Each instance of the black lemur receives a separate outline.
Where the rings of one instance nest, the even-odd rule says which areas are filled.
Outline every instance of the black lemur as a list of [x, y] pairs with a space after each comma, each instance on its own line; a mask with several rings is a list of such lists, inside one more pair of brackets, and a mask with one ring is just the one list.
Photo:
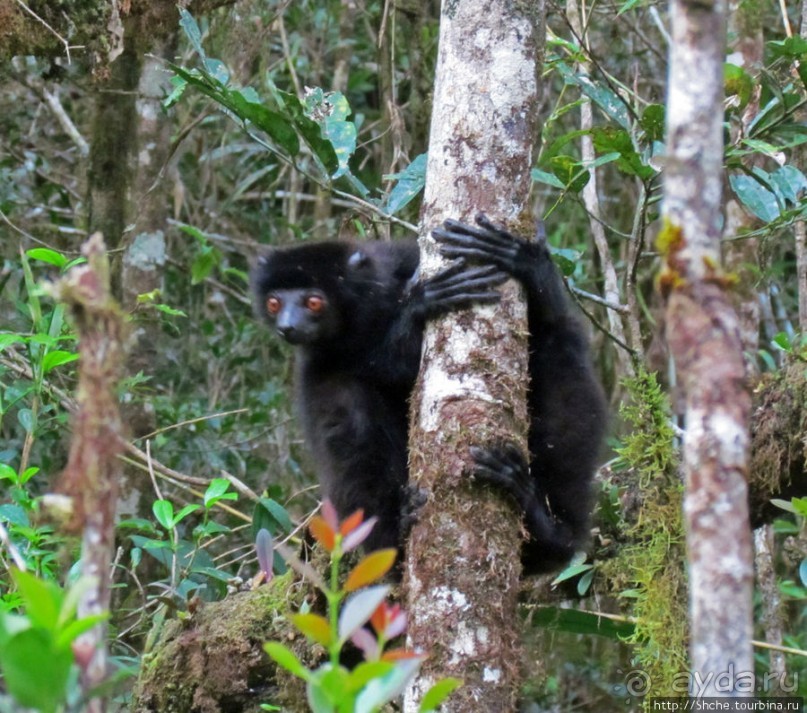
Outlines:
[[425, 321], [448, 311], [499, 299], [495, 287], [511, 276], [524, 286], [528, 305], [530, 389], [529, 463], [517, 447], [508, 443], [472, 449], [475, 477], [505, 489], [522, 507], [529, 536], [522, 555], [526, 572], [547, 572], [567, 562], [586, 534], [590, 505], [589, 489], [605, 425], [604, 396], [591, 368], [585, 334], [567, 307], [562, 280], [550, 257], [544, 238], [531, 242], [512, 235], [478, 215], [476, 227], [449, 220], [433, 233], [443, 255], [458, 261], [432, 278], [417, 280], [419, 254], [416, 242], [372, 243], [323, 242], [276, 250], [259, 260], [252, 277], [258, 310], [285, 340], [296, 346], [296, 401], [308, 446], [314, 457], [324, 497], [329, 497], [342, 518], [358, 508], [379, 519], [365, 548], [400, 547], [402, 514], [408, 510], [407, 436], [409, 399], [419, 367]]

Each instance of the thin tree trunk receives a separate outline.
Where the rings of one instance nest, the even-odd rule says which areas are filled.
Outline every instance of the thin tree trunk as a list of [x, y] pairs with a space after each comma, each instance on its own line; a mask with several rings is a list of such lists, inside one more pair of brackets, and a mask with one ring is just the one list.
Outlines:
[[[590, 177], [582, 191], [582, 199], [589, 217], [589, 227], [602, 265], [603, 285], [603, 298], [615, 306], [622, 303], [616, 269], [610, 250], [602, 217], [598, 189], [597, 169], [592, 167], [589, 171]], [[586, 46], [587, 30], [581, 17], [578, 0], [567, 0], [566, 7], [567, 18], [572, 29], [579, 38], [581, 45]], [[635, 375], [630, 353], [617, 346], [615, 353], [617, 362], [616, 371], [616, 380]], [[606, 309], [609, 331], [622, 344], [628, 343], [621, 315], [617, 310]], [[583, 132], [590, 132], [593, 126], [593, 110], [591, 100], [581, 93], [580, 104], [580, 127]], [[591, 164], [596, 157], [591, 133], [584, 133], [580, 138], [581, 161], [585, 164]], [[583, 60], [578, 63], [579, 70], [584, 74], [589, 75], [591, 70], [590, 62]], [[641, 342], [637, 343], [632, 339], [631, 348], [641, 351]]]
[[[526, 310], [518, 287], [507, 284], [501, 304], [452, 315], [429, 325], [424, 342], [424, 366], [414, 394], [409, 463], [413, 483], [429, 495], [410, 537], [406, 567], [410, 644], [431, 653], [406, 695], [404, 711], [414, 712], [427, 687], [443, 676], [454, 675], [464, 680], [464, 685], [442, 708], [447, 711], [507, 711], [514, 710], [520, 663], [516, 601], [520, 571], [520, 532], [518, 516], [509, 501], [470, 483], [468, 448], [498, 440], [525, 441], [527, 428]], [[421, 227], [421, 270], [432, 275], [442, 264], [429, 233], [448, 217], [470, 221], [478, 210], [512, 226], [524, 209], [530, 186], [531, 148], [537, 132], [538, 71], [543, 43], [543, 5], [529, 0], [505, 3], [476, 0], [443, 3], [427, 176]]]
[[[754, 674], [751, 642], [753, 573], [746, 481], [750, 400], [746, 386], [739, 321], [724, 289], [729, 282], [720, 269], [720, 236], [722, 169], [723, 69], [726, 17], [725, 1], [674, 0], [672, 4], [672, 36], [667, 118], [668, 158], [665, 185], [665, 228], [659, 240], [667, 262], [660, 283], [668, 295], [667, 336], [686, 397], [684, 452], [686, 487], [684, 505], [690, 573], [691, 659], [693, 668], [692, 691], [702, 695], [738, 695], [749, 690], [747, 677]], [[727, 674], [731, 685], [724, 689]]]
[[[73, 268], [58, 285], [58, 296], [71, 310], [79, 336], [80, 361], [77, 394], [77, 411], [73, 419], [73, 432], [68, 463], [60, 479], [60, 491], [73, 499], [72, 520], [68, 528], [73, 532], [82, 531], [81, 573], [92, 585], [83, 592], [77, 607], [79, 617], [103, 614], [109, 610], [110, 594], [110, 571], [114, 546], [114, 519], [118, 483], [121, 471], [118, 455], [123, 447], [117, 390], [124, 359], [124, 322], [119, 307], [111, 297], [106, 249], [100, 234], [95, 233], [82, 248], [88, 264]], [[73, 646], [81, 671], [81, 685], [86, 695], [105, 681], [108, 674], [107, 661], [106, 623], [100, 623], [79, 637]], [[85, 710], [91, 713], [101, 713], [106, 710], [104, 699], [96, 698], [87, 701]]]

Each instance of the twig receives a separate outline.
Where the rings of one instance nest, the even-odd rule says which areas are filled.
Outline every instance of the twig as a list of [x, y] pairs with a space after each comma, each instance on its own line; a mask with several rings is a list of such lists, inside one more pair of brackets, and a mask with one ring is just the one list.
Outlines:
[[48, 106], [55, 116], [61, 126], [76, 145], [82, 157], [89, 157], [90, 149], [89, 145], [71, 119], [67, 113], [56, 95], [52, 93], [43, 87], [42, 94]]
[[68, 63], [71, 64], [70, 50], [71, 48], [78, 49], [84, 47], [79, 45], [72, 45], [42, 18], [34, 12], [21, 0], [15, 0], [16, 3], [28, 14], [44, 26], [63, 44]]

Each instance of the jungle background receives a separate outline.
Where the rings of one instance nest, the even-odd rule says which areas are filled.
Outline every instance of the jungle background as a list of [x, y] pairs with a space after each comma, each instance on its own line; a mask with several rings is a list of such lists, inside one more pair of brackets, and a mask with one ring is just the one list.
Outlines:
[[[245, 0], [223, 7], [198, 2], [189, 13], [135, 13], [122, 2], [103, 43], [85, 42], [83, 23], [97, 21], [91, 3], [28, 3], [30, 35], [6, 25], [0, 81], [0, 520], [0, 609], [17, 613], [27, 593], [11, 573], [16, 564], [67, 591], [75, 568], [79, 541], [64, 533], [45, 505], [67, 463], [76, 379], [77, 338], [72, 324], [48, 287], [81, 258], [80, 245], [97, 230], [109, 248], [113, 287], [129, 320], [130, 350], [119, 394], [129, 439], [119, 499], [110, 649], [120, 680], [112, 692], [116, 707], [130, 709], [132, 682], [170, 620], [187, 621], [256, 575], [255, 535], [264, 526], [278, 538], [298, 537], [318, 501], [314, 474], [295, 425], [290, 387], [290, 352], [255, 318], [248, 290], [249, 263], [265, 246], [328, 238], [391, 239], [414, 235], [423, 183], [439, 13], [438, 3]], [[555, 258], [590, 328], [593, 353], [612, 408], [610, 439], [597, 480], [598, 505], [590, 549], [558, 577], [525, 581], [523, 594], [530, 676], [522, 697], [524, 710], [631, 710], [645, 694], [675, 691], [675, 676], [686, 670], [686, 591], [678, 462], [680, 395], [663, 336], [658, 246], [668, 22], [665, 5], [635, 1], [548, 4], [540, 139], [533, 174], [533, 214], [544, 218]], [[804, 226], [807, 25], [802, 7], [748, 1], [733, 7], [726, 68], [725, 249], [754, 393], [752, 515], [757, 531], [757, 671], [773, 675], [760, 695], [805, 694], [807, 592], [805, 468], [807, 284]], [[53, 676], [64, 676], [68, 708], [76, 704], [68, 658]], [[0, 17], [16, 18], [23, 3], [0, 3]], [[51, 670], [37, 665], [30, 685], [43, 685]]]

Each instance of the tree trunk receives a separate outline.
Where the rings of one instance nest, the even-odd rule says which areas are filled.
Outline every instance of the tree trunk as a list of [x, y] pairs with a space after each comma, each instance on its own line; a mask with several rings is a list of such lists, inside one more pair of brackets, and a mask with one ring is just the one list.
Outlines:
[[[518, 516], [510, 502], [468, 482], [469, 447], [505, 439], [525, 443], [527, 428], [526, 310], [516, 285], [507, 284], [500, 305], [451, 315], [429, 324], [424, 341], [424, 365], [414, 394], [410, 447], [410, 470], [413, 484], [428, 494], [410, 538], [406, 568], [410, 644], [431, 654], [405, 697], [405, 711], [415, 711], [424, 691], [441, 676], [456, 675], [466, 683], [443, 707], [447, 711], [514, 710], [520, 664], [516, 602], [520, 569], [520, 536]], [[443, 265], [429, 234], [447, 217], [470, 220], [478, 210], [515, 228], [530, 191], [531, 148], [537, 133], [538, 72], [543, 44], [543, 3], [462, 1], [443, 3], [427, 176], [421, 226], [421, 271], [431, 276]]]
[[[720, 271], [720, 239], [722, 167], [723, 71], [726, 13], [724, 0], [709, 3], [675, 0], [672, 5], [672, 35], [667, 119], [668, 157], [665, 185], [665, 227], [658, 241], [667, 261], [659, 282], [667, 294], [667, 336], [686, 396], [684, 451], [686, 486], [684, 505], [690, 573], [692, 691], [701, 695], [736, 695], [753, 690], [748, 678], [754, 674], [751, 642], [753, 573], [746, 483], [750, 400], [746, 385], [738, 317], [724, 290], [731, 281]], [[727, 674], [731, 685], [724, 689]]]
[[[118, 482], [121, 470], [118, 458], [123, 442], [117, 394], [124, 358], [125, 327], [121, 311], [111, 296], [106, 248], [100, 234], [95, 234], [83, 246], [88, 264], [73, 268], [57, 287], [57, 296], [70, 308], [80, 340], [79, 382], [76, 395], [77, 411], [73, 420], [73, 433], [68, 461], [60, 481], [60, 491], [72, 498], [72, 520], [68, 527], [71, 532], [82, 532], [81, 573], [91, 584], [81, 595], [77, 609], [79, 617], [102, 615], [109, 611], [110, 591], [110, 573], [115, 541], [114, 517]], [[104, 621], [81, 635], [73, 646], [80, 667], [83, 692], [88, 695], [107, 678], [107, 625]], [[85, 710], [91, 713], [106, 711], [104, 699], [94, 698], [87, 701]]]

